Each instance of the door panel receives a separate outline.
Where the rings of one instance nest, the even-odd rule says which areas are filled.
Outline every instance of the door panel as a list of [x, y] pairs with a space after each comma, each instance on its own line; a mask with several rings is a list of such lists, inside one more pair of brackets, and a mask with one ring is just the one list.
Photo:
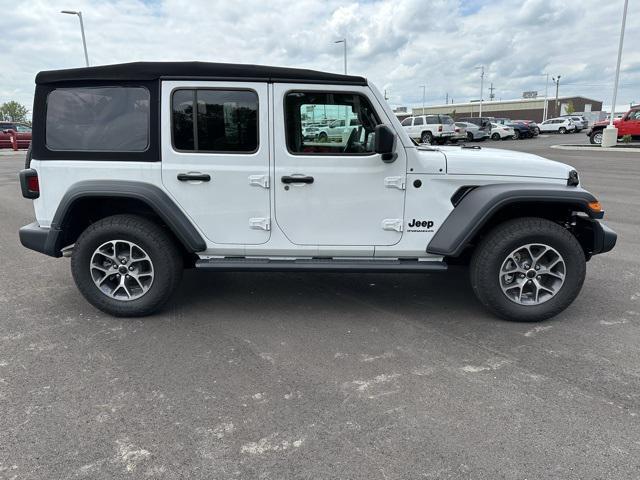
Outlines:
[[[162, 174], [164, 186], [210, 241], [222, 244], [264, 244], [270, 237], [268, 102], [267, 83], [234, 82], [172, 81], [162, 83]], [[172, 101], [175, 93], [175, 115], [172, 109]], [[192, 114], [196, 103], [196, 115]], [[195, 125], [188, 119], [195, 119]]]
[[[368, 89], [361, 87], [349, 87], [348, 91], [338, 86], [319, 86], [274, 84], [274, 106], [275, 176], [274, 181], [275, 215], [279, 227], [291, 242], [299, 245], [356, 246], [393, 245], [401, 239], [404, 208], [404, 185], [406, 170], [406, 154], [398, 141], [397, 158], [393, 163], [384, 163], [378, 154], [362, 152], [349, 154], [347, 143], [327, 145], [304, 141], [291, 150], [287, 144], [287, 134], [294, 135], [290, 122], [286, 133], [284, 115], [287, 109], [287, 123], [297, 110], [300, 123], [304, 114], [314, 115], [316, 111], [324, 111], [327, 116], [354, 116], [354, 111], [342, 105], [303, 104], [285, 108], [285, 98], [288, 92], [297, 95], [307, 91], [311, 95], [335, 94], [348, 96], [355, 93], [358, 99], [370, 102], [364, 111], [369, 112], [372, 107], [379, 120], [390, 123], [374, 97], [367, 95]], [[362, 142], [361, 148], [368, 148], [363, 144], [370, 140], [368, 126], [362, 125], [352, 133]], [[358, 122], [370, 124], [357, 117]]]

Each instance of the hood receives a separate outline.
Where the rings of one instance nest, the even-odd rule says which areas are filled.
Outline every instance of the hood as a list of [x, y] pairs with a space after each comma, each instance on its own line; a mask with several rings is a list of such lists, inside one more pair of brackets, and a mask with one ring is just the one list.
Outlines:
[[543, 178], [568, 179], [569, 173], [574, 168], [568, 165], [531, 154], [515, 151], [487, 148], [465, 148], [453, 146], [446, 146], [437, 148], [445, 154], [447, 161], [447, 174], [510, 176]]

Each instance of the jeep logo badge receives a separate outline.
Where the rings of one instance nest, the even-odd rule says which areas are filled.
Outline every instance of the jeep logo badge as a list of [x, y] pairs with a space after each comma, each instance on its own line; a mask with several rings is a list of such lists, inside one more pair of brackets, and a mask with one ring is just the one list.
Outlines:
[[431, 232], [435, 222], [428, 220], [418, 220], [414, 218], [411, 222], [407, 224], [408, 231], [419, 232]]

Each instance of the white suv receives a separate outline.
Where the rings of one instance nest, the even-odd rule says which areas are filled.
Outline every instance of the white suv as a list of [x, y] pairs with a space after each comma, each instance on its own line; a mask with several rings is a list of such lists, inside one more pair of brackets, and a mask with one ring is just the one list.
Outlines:
[[[595, 197], [580, 187], [577, 173], [572, 167], [529, 154], [479, 148], [417, 146], [402, 128], [381, 94], [366, 78], [290, 68], [187, 62], [137, 63], [43, 72], [37, 74], [33, 118], [33, 149], [20, 176], [23, 197], [33, 199], [36, 221], [19, 229], [22, 245], [53, 257], [70, 256], [72, 277], [84, 297], [99, 309], [117, 316], [144, 316], [159, 309], [178, 286], [183, 267], [220, 271], [412, 272], [421, 273], [445, 271], [450, 263], [470, 265], [471, 286], [482, 303], [501, 317], [524, 321], [539, 320], [558, 314], [576, 298], [585, 277], [585, 263], [592, 255], [613, 249], [617, 235], [598, 220], [604, 215]], [[315, 110], [358, 120], [345, 142], [319, 142], [302, 133], [305, 123]]]
[[433, 143], [443, 144], [449, 139], [455, 137], [455, 126], [452, 118], [447, 115], [423, 115], [410, 117], [402, 121], [401, 125], [403, 126], [410, 137], [422, 143], [434, 144]]
[[576, 126], [573, 121], [573, 120], [569, 118], [560, 117], [547, 120], [543, 122], [538, 125], [540, 132], [553, 132], [562, 134], [574, 132], [576, 130]]

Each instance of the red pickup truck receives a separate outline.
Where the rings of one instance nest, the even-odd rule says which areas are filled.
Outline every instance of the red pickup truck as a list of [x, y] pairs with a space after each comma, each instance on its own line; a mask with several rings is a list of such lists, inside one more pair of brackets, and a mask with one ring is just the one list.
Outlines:
[[[631, 135], [635, 141], [636, 140], [640, 139], [640, 105], [632, 107], [621, 119], [614, 119], [614, 126], [618, 128], [617, 137], [619, 139], [626, 135]], [[601, 144], [602, 140], [602, 135], [603, 129], [610, 123], [607, 121], [602, 121], [594, 124], [591, 129], [586, 132], [590, 139], [591, 144]]]
[[12, 122], [0, 121], [0, 148], [12, 148], [11, 137], [11, 132], [13, 132], [16, 137], [18, 148], [23, 149], [28, 148], [31, 142], [32, 134], [31, 127], [24, 124]]

